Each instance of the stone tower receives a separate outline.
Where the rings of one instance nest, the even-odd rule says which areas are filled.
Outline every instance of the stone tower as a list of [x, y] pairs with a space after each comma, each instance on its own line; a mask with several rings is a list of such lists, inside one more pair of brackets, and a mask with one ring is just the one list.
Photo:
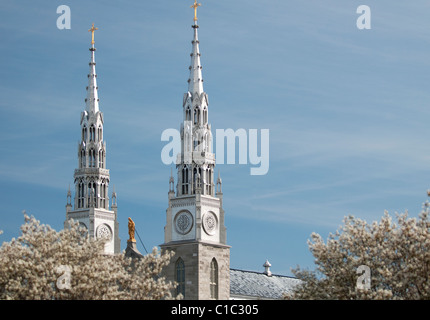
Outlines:
[[182, 293], [185, 299], [229, 299], [230, 293], [230, 247], [226, 243], [226, 229], [224, 223], [224, 212], [222, 204], [221, 180], [218, 176], [217, 187], [215, 191], [214, 177], [215, 155], [212, 151], [212, 138], [211, 127], [208, 121], [208, 97], [203, 88], [202, 69], [200, 58], [196, 10], [199, 4], [194, 3], [195, 14], [193, 27], [193, 34], [190, 73], [188, 81], [188, 89], [183, 98], [183, 122], [180, 127], [181, 139], [181, 152], [177, 157], [176, 165], [177, 171], [176, 192], [172, 173], [169, 181], [168, 206], [166, 213], [165, 238], [164, 242], [160, 247], [164, 250], [169, 250], [175, 253], [169, 266], [165, 268], [165, 274], [168, 280], [176, 281], [178, 285], [176, 293]]
[[110, 176], [109, 171], [106, 167], [106, 144], [103, 138], [103, 130], [104, 120], [103, 113], [99, 110], [99, 105], [95, 57], [94, 36], [94, 31], [98, 29], [93, 27], [89, 30], [92, 34], [91, 48], [89, 49], [91, 53], [91, 59], [89, 64], [88, 85], [87, 87], [86, 108], [81, 114], [80, 120], [81, 132], [77, 150], [78, 162], [78, 166], [74, 173], [75, 194], [73, 207], [72, 204], [72, 194], [69, 187], [67, 196], [65, 228], [69, 219], [77, 221], [88, 230], [90, 237], [95, 238], [103, 237], [108, 239], [105, 248], [105, 252], [112, 254], [120, 252], [120, 242], [118, 228], [117, 214], [116, 193], [112, 192], [112, 200], [111, 211], [109, 208], [109, 203], [108, 188], [110, 180]]

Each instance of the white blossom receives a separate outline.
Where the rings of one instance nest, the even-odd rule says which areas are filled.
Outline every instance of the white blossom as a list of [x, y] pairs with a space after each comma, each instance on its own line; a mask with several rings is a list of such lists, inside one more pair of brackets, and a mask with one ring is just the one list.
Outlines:
[[[292, 299], [430, 299], [430, 222], [428, 218], [428, 205], [417, 218], [408, 218], [408, 213], [397, 215], [396, 224], [390, 215], [386, 212], [379, 222], [369, 224], [365, 221], [351, 216], [345, 217], [344, 223], [335, 234], [330, 234], [326, 243], [319, 234], [313, 233], [308, 243], [311, 252], [315, 258], [316, 270], [303, 270], [298, 267], [293, 271], [296, 276], [303, 281], [292, 295], [285, 298]], [[357, 268], [362, 265], [367, 266], [371, 269], [369, 290], [359, 289], [357, 285], [358, 277]]]
[[[123, 253], [115, 255], [104, 254], [104, 240], [91, 240], [77, 222], [71, 221], [69, 228], [57, 232], [48, 225], [43, 225], [37, 220], [24, 213], [25, 222], [21, 227], [21, 236], [8, 242], [4, 242], [0, 248], [0, 299], [76, 299], [80, 300], [119, 299], [171, 299], [175, 284], [160, 276], [163, 267], [169, 263], [171, 256], [169, 252], [160, 254], [156, 248], [149, 254], [140, 259], [133, 259], [125, 257]], [[70, 281], [70, 287], [66, 289], [61, 287], [60, 277], [67, 277]], [[70, 274], [62, 274], [58, 272], [60, 266], [68, 266]]]

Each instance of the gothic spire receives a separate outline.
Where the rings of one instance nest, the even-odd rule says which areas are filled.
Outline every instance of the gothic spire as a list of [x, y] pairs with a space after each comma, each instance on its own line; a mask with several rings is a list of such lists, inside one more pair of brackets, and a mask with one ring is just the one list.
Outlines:
[[94, 22], [92, 28], [87, 31], [92, 32], [92, 38], [90, 52], [91, 50], [91, 59], [89, 65], [88, 83], [87, 90], [87, 96], [85, 100], [86, 102], [86, 111], [90, 113], [90, 112], [97, 113], [99, 110], [99, 106], [98, 89], [96, 80], [97, 76], [95, 66], [96, 65], [95, 60], [95, 53], [96, 49], [94, 46], [94, 31], [98, 29], [94, 27]]
[[197, 15], [196, 13], [197, 7], [201, 5], [196, 3], [190, 8], [194, 8], [195, 12], [194, 19], [194, 24], [191, 26], [194, 30], [194, 37], [192, 43], [191, 63], [189, 69], [190, 69], [189, 86], [188, 91], [193, 94], [196, 93], [200, 95], [203, 91], [203, 87], [202, 68], [200, 60], [200, 56], [198, 34], [198, 29], [199, 27], [197, 23]]

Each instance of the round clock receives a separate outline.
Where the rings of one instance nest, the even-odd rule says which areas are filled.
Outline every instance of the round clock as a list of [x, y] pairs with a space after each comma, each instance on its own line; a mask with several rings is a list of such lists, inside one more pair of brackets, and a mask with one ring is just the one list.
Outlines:
[[105, 239], [109, 241], [111, 240], [112, 236], [112, 232], [110, 228], [107, 224], [103, 224], [99, 225], [96, 231], [96, 237], [99, 239]]
[[186, 211], [181, 211], [183, 212], [178, 213], [175, 218], [175, 225], [176, 231], [180, 234], [184, 235], [188, 233], [191, 229], [193, 225], [193, 218], [190, 212]]
[[203, 227], [205, 231], [208, 235], [212, 235], [215, 233], [217, 226], [217, 219], [216, 215], [212, 212], [208, 212], [204, 214], [203, 221]]

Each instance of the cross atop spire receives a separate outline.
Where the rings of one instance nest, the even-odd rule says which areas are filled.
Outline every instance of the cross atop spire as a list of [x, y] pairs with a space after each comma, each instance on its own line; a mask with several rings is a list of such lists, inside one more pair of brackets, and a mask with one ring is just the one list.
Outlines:
[[197, 17], [197, 8], [202, 5], [199, 3], [197, 3], [197, 0], [194, 0], [194, 4], [189, 8], [193, 8], [194, 10], [194, 21], [196, 22], [198, 20]]
[[87, 30], [92, 33], [92, 39], [91, 44], [93, 45], [95, 44], [94, 37], [94, 32], [99, 29], [96, 27], [94, 27], [94, 23], [92, 23], [92, 25], [91, 29]]

